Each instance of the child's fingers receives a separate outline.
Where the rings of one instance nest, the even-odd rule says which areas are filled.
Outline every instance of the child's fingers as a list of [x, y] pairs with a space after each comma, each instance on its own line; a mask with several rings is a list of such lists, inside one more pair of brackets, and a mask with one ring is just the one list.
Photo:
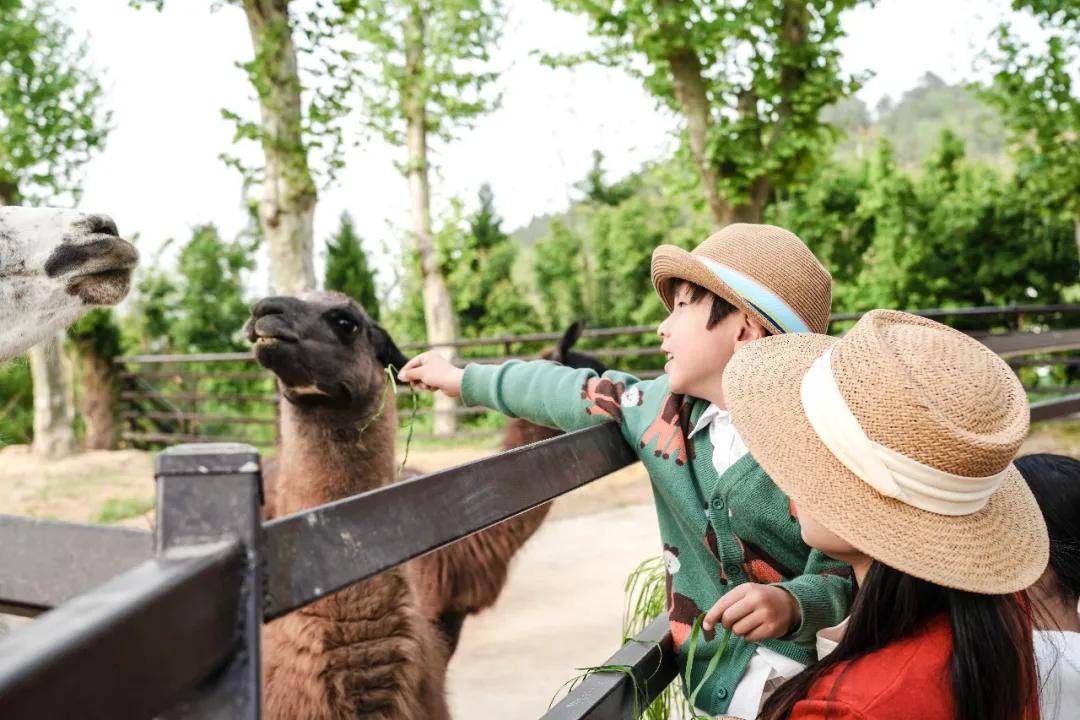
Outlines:
[[408, 361], [399, 372], [399, 378], [406, 382], [415, 377], [415, 371], [424, 364], [426, 353], [421, 353]]
[[742, 587], [737, 587], [719, 599], [706, 614], [703, 620], [702, 626], [704, 630], [708, 631], [713, 629], [720, 621], [725, 611], [738, 601], [742, 599], [744, 592]]
[[736, 622], [731, 627], [732, 633], [749, 641], [754, 641], [752, 638], [756, 635], [755, 631], [760, 631], [765, 620], [763, 611], [758, 610], [754, 610]]

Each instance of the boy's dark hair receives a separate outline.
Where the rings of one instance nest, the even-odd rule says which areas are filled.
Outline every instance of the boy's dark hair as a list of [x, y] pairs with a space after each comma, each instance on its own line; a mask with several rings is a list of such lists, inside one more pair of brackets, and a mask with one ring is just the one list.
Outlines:
[[1067, 456], [1051, 454], [1031, 454], [1018, 458], [1014, 463], [1029, 486], [1043, 514], [1048, 530], [1050, 545], [1049, 567], [1053, 570], [1059, 590], [1073, 606], [1080, 597], [1080, 558], [1077, 551], [1080, 546], [1080, 461]]
[[672, 282], [671, 290], [673, 298], [683, 286], [688, 287], [690, 294], [690, 304], [695, 304], [707, 297], [712, 297], [712, 304], [709, 317], [705, 328], [711, 330], [728, 315], [738, 310], [734, 305], [712, 292], [690, 281], [676, 278]]

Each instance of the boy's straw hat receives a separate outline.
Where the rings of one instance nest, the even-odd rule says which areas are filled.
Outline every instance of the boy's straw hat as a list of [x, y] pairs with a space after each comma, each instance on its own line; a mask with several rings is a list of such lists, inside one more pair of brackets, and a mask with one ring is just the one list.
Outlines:
[[1024, 389], [1006, 363], [978, 341], [933, 321], [898, 311], [876, 310], [865, 315], [842, 339], [808, 334], [764, 338], [737, 351], [725, 371], [722, 382], [734, 424], [755, 458], [798, 508], [866, 554], [895, 569], [949, 588], [992, 594], [1020, 591], [1038, 579], [1048, 563], [1048, 537], [1040, 509], [1012, 461], [1028, 430], [1029, 412]]
[[831, 276], [805, 244], [791, 232], [776, 226], [738, 223], [727, 226], [704, 241], [690, 252], [669, 244], [657, 247], [652, 256], [652, 282], [669, 311], [673, 306], [673, 279], [688, 280], [718, 295], [763, 324], [770, 333], [805, 332], [823, 333], [827, 330], [831, 301]]

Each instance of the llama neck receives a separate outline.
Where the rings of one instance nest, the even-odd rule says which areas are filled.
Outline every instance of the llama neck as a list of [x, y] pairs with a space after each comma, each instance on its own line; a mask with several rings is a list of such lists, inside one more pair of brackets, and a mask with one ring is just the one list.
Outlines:
[[383, 399], [384, 390], [379, 390], [368, 407], [360, 411], [298, 406], [283, 399], [281, 404], [279, 461], [281, 468], [278, 491], [277, 514], [286, 514], [347, 497], [390, 484], [394, 480], [395, 458], [396, 405], [392, 394]]

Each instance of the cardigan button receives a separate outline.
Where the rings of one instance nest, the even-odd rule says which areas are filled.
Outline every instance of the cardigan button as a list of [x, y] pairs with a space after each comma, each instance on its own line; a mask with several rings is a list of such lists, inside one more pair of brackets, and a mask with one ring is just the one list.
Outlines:
[[712, 507], [717, 510], [720, 510], [724, 508], [725, 504], [723, 499], [719, 497], [715, 497], [711, 502]]
[[726, 573], [729, 575], [734, 575], [740, 571], [740, 567], [735, 564], [729, 564], [725, 566]]
[[720, 687], [716, 694], [718, 699], [722, 700], [727, 698], [728, 692], [726, 688]]

